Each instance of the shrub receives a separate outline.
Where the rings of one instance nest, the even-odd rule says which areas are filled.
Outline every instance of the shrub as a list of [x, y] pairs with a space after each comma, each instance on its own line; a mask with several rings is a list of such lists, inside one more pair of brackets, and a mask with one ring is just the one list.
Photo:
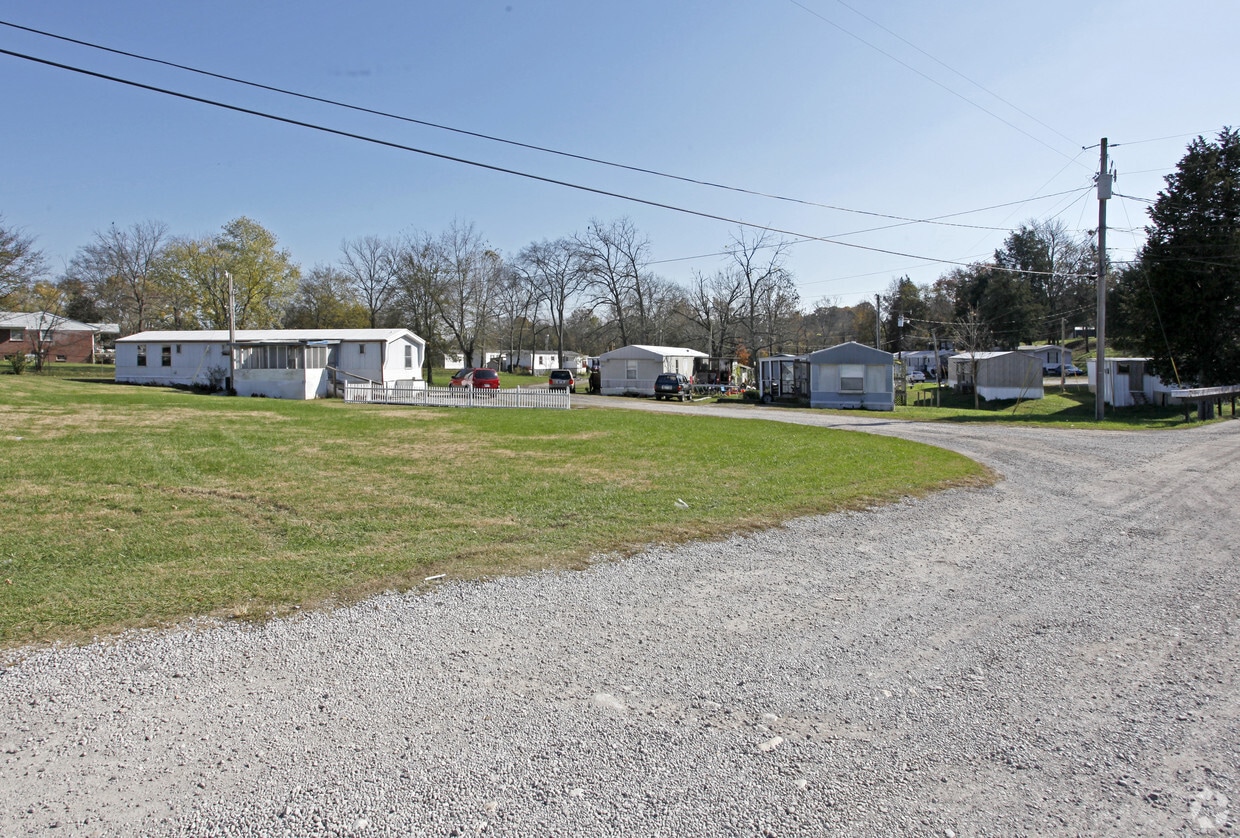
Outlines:
[[8, 356], [7, 360], [14, 375], [21, 375], [26, 369], [28, 362], [27, 355], [23, 352], [17, 352]]

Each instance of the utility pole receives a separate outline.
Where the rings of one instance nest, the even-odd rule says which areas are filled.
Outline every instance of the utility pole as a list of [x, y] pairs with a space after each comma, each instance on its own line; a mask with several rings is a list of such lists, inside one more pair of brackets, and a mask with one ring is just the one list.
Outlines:
[[1066, 318], [1061, 318], [1061, 336], [1059, 360], [1060, 364], [1061, 376], [1060, 386], [1062, 392], [1066, 387], [1066, 363], [1064, 355], [1066, 344]]
[[875, 348], [881, 350], [881, 296], [876, 293], [875, 298], [876, 324], [875, 329]]
[[1095, 374], [1096, 399], [1095, 412], [1096, 421], [1102, 421], [1105, 416], [1106, 386], [1105, 365], [1105, 337], [1107, 281], [1106, 268], [1106, 202], [1111, 196], [1112, 177], [1108, 167], [1108, 141], [1105, 137], [1100, 140], [1100, 166], [1097, 183], [1099, 207], [1096, 336], [1096, 351]]
[[235, 297], [233, 281], [230, 272], [224, 271], [228, 284], [228, 314], [229, 336], [229, 370], [228, 395], [236, 395], [235, 379], [236, 373], [235, 316]]
[[935, 404], [936, 408], [940, 407], [940, 391], [943, 377], [941, 367], [941, 357], [937, 337], [937, 330], [932, 328], [932, 335], [934, 356], [935, 374], [936, 379], [935, 386]]

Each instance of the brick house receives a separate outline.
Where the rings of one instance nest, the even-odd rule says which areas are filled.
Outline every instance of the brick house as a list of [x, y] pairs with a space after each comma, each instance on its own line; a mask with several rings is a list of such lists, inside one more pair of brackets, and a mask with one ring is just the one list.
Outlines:
[[62, 362], [91, 363], [95, 356], [100, 335], [116, 334], [118, 330], [105, 324], [89, 324], [45, 312], [24, 313], [20, 312], [0, 312], [0, 358], [7, 358], [19, 352], [30, 355], [42, 352], [45, 362]]

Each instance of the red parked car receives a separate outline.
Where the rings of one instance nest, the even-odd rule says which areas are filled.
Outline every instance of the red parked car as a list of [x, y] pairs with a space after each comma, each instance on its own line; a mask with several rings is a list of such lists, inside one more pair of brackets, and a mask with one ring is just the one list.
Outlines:
[[463, 369], [457, 372], [449, 382], [449, 387], [468, 387], [476, 389], [499, 389], [500, 383], [498, 373], [494, 370], [483, 368]]

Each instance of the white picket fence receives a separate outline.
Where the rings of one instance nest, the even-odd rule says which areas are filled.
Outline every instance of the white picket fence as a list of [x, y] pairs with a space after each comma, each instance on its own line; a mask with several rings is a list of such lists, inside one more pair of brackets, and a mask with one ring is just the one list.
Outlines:
[[439, 407], [479, 407], [569, 409], [571, 396], [567, 389], [527, 388], [520, 387], [492, 390], [467, 387], [410, 387], [406, 382], [405, 386], [364, 383], [345, 383], [344, 401], [348, 403], [387, 404]]

